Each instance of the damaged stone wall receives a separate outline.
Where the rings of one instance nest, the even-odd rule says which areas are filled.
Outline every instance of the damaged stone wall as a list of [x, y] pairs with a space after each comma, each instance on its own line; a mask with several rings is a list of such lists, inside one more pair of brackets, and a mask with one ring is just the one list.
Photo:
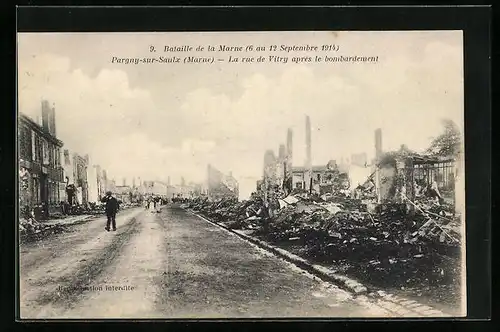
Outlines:
[[377, 190], [379, 198], [379, 203], [387, 203], [392, 201], [395, 195], [396, 183], [396, 175], [397, 173], [395, 165], [390, 164], [386, 164], [380, 166], [377, 171], [379, 178], [379, 186]]

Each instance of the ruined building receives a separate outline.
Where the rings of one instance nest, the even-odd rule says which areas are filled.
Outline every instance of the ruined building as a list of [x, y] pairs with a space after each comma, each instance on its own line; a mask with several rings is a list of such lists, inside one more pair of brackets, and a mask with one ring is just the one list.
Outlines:
[[42, 121], [41, 125], [29, 117], [23, 114], [19, 114], [18, 131], [19, 165], [20, 180], [19, 183], [20, 189], [19, 193], [20, 205], [23, 208], [27, 207], [32, 208], [36, 205], [44, 204], [48, 207], [46, 217], [51, 212], [58, 209], [58, 204], [62, 198], [61, 197], [62, 189], [64, 185], [63, 174], [60, 157], [60, 150], [63, 146], [63, 142], [56, 137], [55, 107], [50, 107], [49, 102], [45, 100], [41, 103]]
[[285, 177], [286, 165], [286, 149], [284, 144], [279, 145], [279, 151], [277, 160], [276, 171], [276, 178], [277, 184], [281, 187], [283, 187]]
[[239, 184], [237, 180], [231, 174], [227, 175], [224, 174], [216, 168], [209, 164], [207, 167], [207, 195], [210, 200], [216, 200], [224, 198], [235, 199], [237, 200], [239, 197]]
[[264, 198], [266, 200], [275, 194], [273, 193], [279, 186], [277, 179], [277, 158], [272, 150], [267, 150], [264, 155], [263, 180], [263, 192]]

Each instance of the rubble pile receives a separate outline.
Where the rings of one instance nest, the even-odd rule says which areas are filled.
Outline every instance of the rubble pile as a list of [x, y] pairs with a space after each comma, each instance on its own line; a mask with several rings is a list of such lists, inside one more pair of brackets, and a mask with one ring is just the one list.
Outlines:
[[215, 222], [223, 224], [231, 228], [256, 230], [254, 235], [279, 246], [296, 248], [295, 253], [318, 262], [345, 266], [346, 273], [379, 285], [387, 283], [387, 286], [410, 287], [417, 284], [428, 285], [449, 283], [460, 275], [460, 229], [458, 216], [454, 216], [453, 209], [450, 205], [440, 204], [423, 199], [411, 203], [416, 205], [415, 214], [407, 214], [405, 209], [400, 205], [389, 205], [381, 207], [372, 213], [368, 211], [366, 201], [344, 197], [329, 197], [327, 201], [305, 195], [295, 195], [293, 199], [285, 198], [273, 215], [267, 219], [262, 216], [262, 201], [257, 199], [240, 202], [225, 200], [214, 202], [200, 200], [187, 203], [188, 207]]
[[417, 211], [415, 215], [408, 215], [397, 206], [388, 208], [378, 213], [372, 214], [366, 211], [362, 204], [352, 201], [345, 205], [339, 204], [336, 211], [330, 207], [330, 211], [318, 210], [311, 212], [297, 211], [297, 207], [289, 207], [278, 212], [278, 216], [271, 224], [265, 238], [279, 245], [284, 242], [285, 247], [290, 247], [290, 242], [299, 247], [294, 253], [301, 255], [320, 263], [327, 263], [345, 267], [345, 273], [379, 286], [408, 288], [418, 286], [457, 284], [460, 280], [460, 229], [458, 219], [454, 218], [448, 206], [434, 206], [419, 205], [422, 211]]
[[31, 240], [36, 239], [48, 234], [57, 234], [63, 232], [64, 228], [60, 225], [55, 224], [49, 225], [42, 222], [38, 222], [35, 218], [31, 217], [27, 217], [23, 218], [20, 218], [19, 225], [19, 233], [22, 240]]
[[[307, 239], [321, 237], [325, 246], [334, 247], [339, 253], [344, 251], [351, 256], [358, 246], [367, 251], [384, 249], [388, 251], [394, 250], [401, 251], [406, 243], [413, 247], [439, 245], [459, 246], [460, 238], [459, 224], [450, 206], [442, 205], [433, 205], [428, 202], [417, 202], [418, 208], [414, 215], [408, 216], [403, 209], [396, 205], [386, 207], [373, 214], [367, 211], [366, 205], [360, 200], [339, 197], [332, 199], [327, 202], [317, 198], [303, 198], [296, 196], [293, 204], [287, 204], [275, 211], [269, 222], [267, 237], [274, 241], [280, 241], [298, 237], [306, 243]], [[232, 223], [233, 228], [262, 228], [263, 221], [261, 201], [255, 199], [239, 202], [230, 199], [211, 202], [205, 199], [188, 202], [185, 206], [201, 214], [215, 222]]]

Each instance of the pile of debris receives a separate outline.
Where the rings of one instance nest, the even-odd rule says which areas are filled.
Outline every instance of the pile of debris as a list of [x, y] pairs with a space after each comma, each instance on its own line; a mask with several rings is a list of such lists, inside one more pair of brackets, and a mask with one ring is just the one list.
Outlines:
[[65, 230], [61, 225], [55, 224], [47, 224], [38, 221], [32, 217], [25, 217], [19, 219], [19, 233], [21, 240], [26, 241], [38, 239], [48, 234], [56, 234], [61, 233]]
[[214, 202], [211, 202], [206, 199], [196, 199], [182, 205], [181, 207], [190, 209], [204, 216], [217, 223], [223, 223], [232, 228], [242, 229], [249, 225], [253, 219], [255, 222], [258, 218], [248, 218], [254, 215], [255, 203], [249, 200], [247, 201], [239, 202], [233, 199], [221, 199]]
[[[373, 214], [368, 211], [367, 204], [360, 200], [341, 197], [334, 197], [326, 201], [318, 197], [291, 196], [279, 200], [279, 207], [270, 218], [265, 218], [262, 202], [259, 198], [238, 202], [231, 199], [224, 199], [213, 202], [204, 199], [194, 200], [184, 205], [215, 222], [227, 224], [232, 228], [260, 230], [259, 234], [264, 235], [273, 242], [286, 241], [291, 239], [305, 244], [320, 241], [322, 246], [333, 247], [337, 252], [352, 255], [357, 250], [369, 252], [373, 250], [400, 251], [407, 244], [414, 247], [424, 246], [460, 246], [460, 225], [450, 206], [433, 204], [425, 201], [413, 203], [416, 207], [416, 214], [408, 215], [397, 205], [389, 205]], [[266, 219], [268, 223], [265, 234], [261, 233]]]
[[[447, 282], [459, 274], [457, 270], [461, 244], [461, 235], [459, 217], [455, 215], [451, 206], [424, 200], [410, 203], [415, 205], [415, 213], [409, 214], [399, 205], [385, 205], [371, 213], [363, 200], [343, 197], [329, 197], [327, 201], [321, 198], [304, 195], [293, 195], [279, 200], [279, 207], [268, 219], [263, 211], [262, 200], [255, 198], [241, 202], [226, 200], [211, 202], [204, 200], [190, 202], [186, 206], [215, 222], [223, 224], [231, 228], [256, 230], [254, 235], [280, 246], [299, 248], [295, 253], [321, 263], [333, 263], [347, 266], [346, 272], [379, 284], [386, 282], [398, 284], [395, 279], [399, 280], [405, 287], [410, 287], [414, 284]], [[442, 263], [452, 260], [457, 264]]]

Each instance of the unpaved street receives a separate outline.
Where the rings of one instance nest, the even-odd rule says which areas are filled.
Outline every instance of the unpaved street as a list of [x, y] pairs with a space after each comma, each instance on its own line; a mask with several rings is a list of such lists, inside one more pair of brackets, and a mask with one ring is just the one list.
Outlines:
[[25, 245], [20, 248], [20, 284], [21, 318], [215, 318], [238, 317], [358, 317], [383, 316], [388, 313], [363, 298], [354, 298], [348, 293], [324, 282], [230, 233], [174, 206], [163, 207], [162, 213], [154, 213], [138, 208], [120, 212], [117, 217], [118, 231], [106, 233], [104, 217], [71, 227], [71, 232], [59, 234], [34, 244]]

